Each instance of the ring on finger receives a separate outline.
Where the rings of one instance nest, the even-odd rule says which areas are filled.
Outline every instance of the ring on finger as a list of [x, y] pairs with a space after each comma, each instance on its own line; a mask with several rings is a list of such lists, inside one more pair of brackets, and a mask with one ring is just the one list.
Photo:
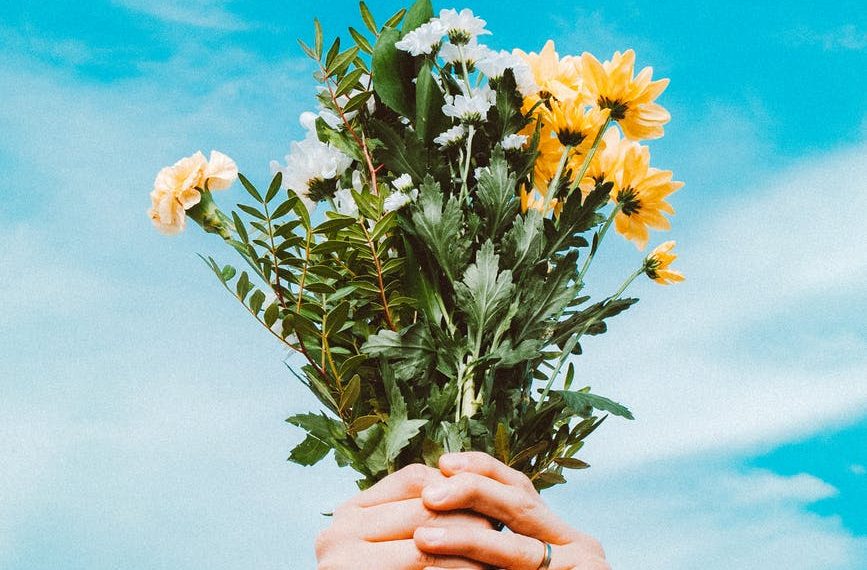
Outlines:
[[545, 550], [543, 558], [537, 570], [545, 570], [549, 569], [551, 561], [552, 553], [552, 548], [550, 544], [544, 541], [541, 541]]

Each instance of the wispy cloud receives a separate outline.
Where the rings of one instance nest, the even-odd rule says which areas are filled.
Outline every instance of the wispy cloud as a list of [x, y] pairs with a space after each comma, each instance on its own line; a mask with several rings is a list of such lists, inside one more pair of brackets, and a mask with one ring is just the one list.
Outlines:
[[786, 34], [784, 38], [789, 44], [796, 45], [819, 46], [826, 51], [860, 51], [867, 48], [867, 32], [853, 24], [848, 24], [832, 30], [821, 31], [806, 27], [799, 27]]
[[225, 2], [218, 0], [194, 0], [181, 3], [170, 0], [111, 0], [116, 4], [167, 22], [208, 29], [228, 31], [238, 31], [248, 29], [250, 25], [234, 15], [225, 7]]
[[728, 570], [732, 568], [760, 568], [768, 570], [853, 570], [867, 565], [867, 539], [856, 537], [842, 527], [838, 519], [805, 513], [805, 507], [835, 494], [835, 488], [807, 473], [785, 478], [762, 470], [739, 472], [720, 462], [692, 458], [687, 460], [646, 465], [632, 474], [611, 475], [603, 469], [589, 475], [579, 484], [556, 490], [552, 494], [573, 524], [601, 538], [613, 568], [640, 568], [650, 570], [691, 570], [699, 566], [707, 570]]

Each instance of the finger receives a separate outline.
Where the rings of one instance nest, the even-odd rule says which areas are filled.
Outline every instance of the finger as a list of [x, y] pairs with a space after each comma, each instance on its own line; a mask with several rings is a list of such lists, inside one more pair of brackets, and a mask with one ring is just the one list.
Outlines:
[[526, 475], [506, 465], [488, 454], [481, 452], [446, 453], [440, 457], [439, 466], [442, 472], [446, 475], [451, 476], [460, 472], [471, 472], [491, 478], [507, 485], [511, 485], [522, 488], [535, 490], [531, 481]]
[[415, 542], [420, 550], [436, 555], [452, 555], [458, 553], [474, 560], [507, 570], [537, 570], [545, 557], [545, 545], [539, 540], [521, 535], [474, 528], [456, 529], [421, 527], [415, 532]]
[[473, 570], [485, 570], [485, 565], [478, 561], [474, 561], [458, 555], [448, 554], [438, 554], [421, 551], [416, 545], [413, 539], [383, 542], [370, 544], [371, 548], [366, 549], [368, 562], [374, 564], [376, 570], [381, 570], [385, 568], [397, 570], [422, 570], [430, 566], [450, 569], [461, 568], [467, 568]]
[[397, 502], [386, 503], [367, 508], [359, 509], [344, 523], [360, 529], [360, 535], [363, 540], [372, 542], [389, 541], [412, 538], [414, 530], [420, 526], [438, 527], [451, 526], [474, 526], [491, 529], [491, 524], [487, 519], [467, 511], [438, 512], [427, 509], [420, 498], [416, 498]]
[[560, 520], [544, 503], [535, 491], [529, 491], [506, 485], [484, 476], [467, 472], [462, 472], [425, 488], [421, 494], [426, 508], [439, 511], [463, 510], [468, 509], [502, 522], [514, 532], [558, 544], [566, 543], [573, 538], [574, 531]]
[[423, 487], [427, 484], [445, 478], [438, 470], [421, 464], [412, 464], [388, 476], [371, 487], [354, 497], [348, 504], [364, 507], [368, 507], [380, 504], [419, 497]]

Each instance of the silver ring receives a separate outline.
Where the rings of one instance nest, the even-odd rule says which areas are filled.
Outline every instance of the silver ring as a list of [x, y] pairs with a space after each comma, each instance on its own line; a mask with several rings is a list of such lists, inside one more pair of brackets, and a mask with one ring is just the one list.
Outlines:
[[545, 551], [544, 557], [542, 561], [537, 570], [545, 570], [549, 569], [551, 561], [552, 555], [552, 548], [550, 544], [544, 541], [542, 541]]

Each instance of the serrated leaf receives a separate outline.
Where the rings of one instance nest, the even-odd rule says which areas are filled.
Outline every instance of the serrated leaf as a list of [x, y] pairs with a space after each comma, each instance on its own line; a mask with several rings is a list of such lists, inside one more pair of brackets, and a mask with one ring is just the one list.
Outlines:
[[633, 414], [624, 406], [607, 398], [586, 392], [578, 391], [573, 391], [559, 390], [554, 392], [561, 396], [568, 407], [574, 412], [579, 415], [586, 415], [588, 407], [594, 409], [611, 413], [611, 414], [633, 420], [634, 418]]
[[507, 228], [509, 223], [514, 220], [520, 206], [516, 197], [516, 186], [517, 178], [514, 174], [509, 172], [508, 164], [502, 150], [498, 148], [492, 155], [490, 164], [486, 167], [481, 169], [477, 184], [476, 196], [481, 207], [481, 216], [484, 221], [486, 235], [492, 239], [497, 239]]
[[455, 285], [455, 291], [460, 308], [467, 316], [468, 331], [471, 338], [479, 338], [489, 331], [493, 331], [495, 323], [509, 305], [514, 287], [511, 270], [499, 271], [499, 256], [494, 253], [494, 247], [492, 241], [486, 241], [477, 253], [476, 261], [467, 268], [461, 281]]
[[427, 326], [422, 320], [402, 330], [400, 333], [386, 329], [381, 330], [376, 334], [370, 336], [362, 347], [363, 351], [369, 355], [388, 359], [392, 364], [395, 376], [402, 380], [408, 380], [426, 371], [434, 361], [437, 353], [437, 349]]
[[303, 441], [292, 450], [288, 460], [303, 466], [312, 466], [325, 457], [332, 448], [329, 444], [309, 434]]
[[390, 418], [387, 424], [385, 446], [386, 459], [390, 463], [396, 459], [402, 449], [406, 447], [410, 442], [419, 432], [421, 428], [429, 421], [425, 419], [408, 419], [402, 418], [394, 419]]

